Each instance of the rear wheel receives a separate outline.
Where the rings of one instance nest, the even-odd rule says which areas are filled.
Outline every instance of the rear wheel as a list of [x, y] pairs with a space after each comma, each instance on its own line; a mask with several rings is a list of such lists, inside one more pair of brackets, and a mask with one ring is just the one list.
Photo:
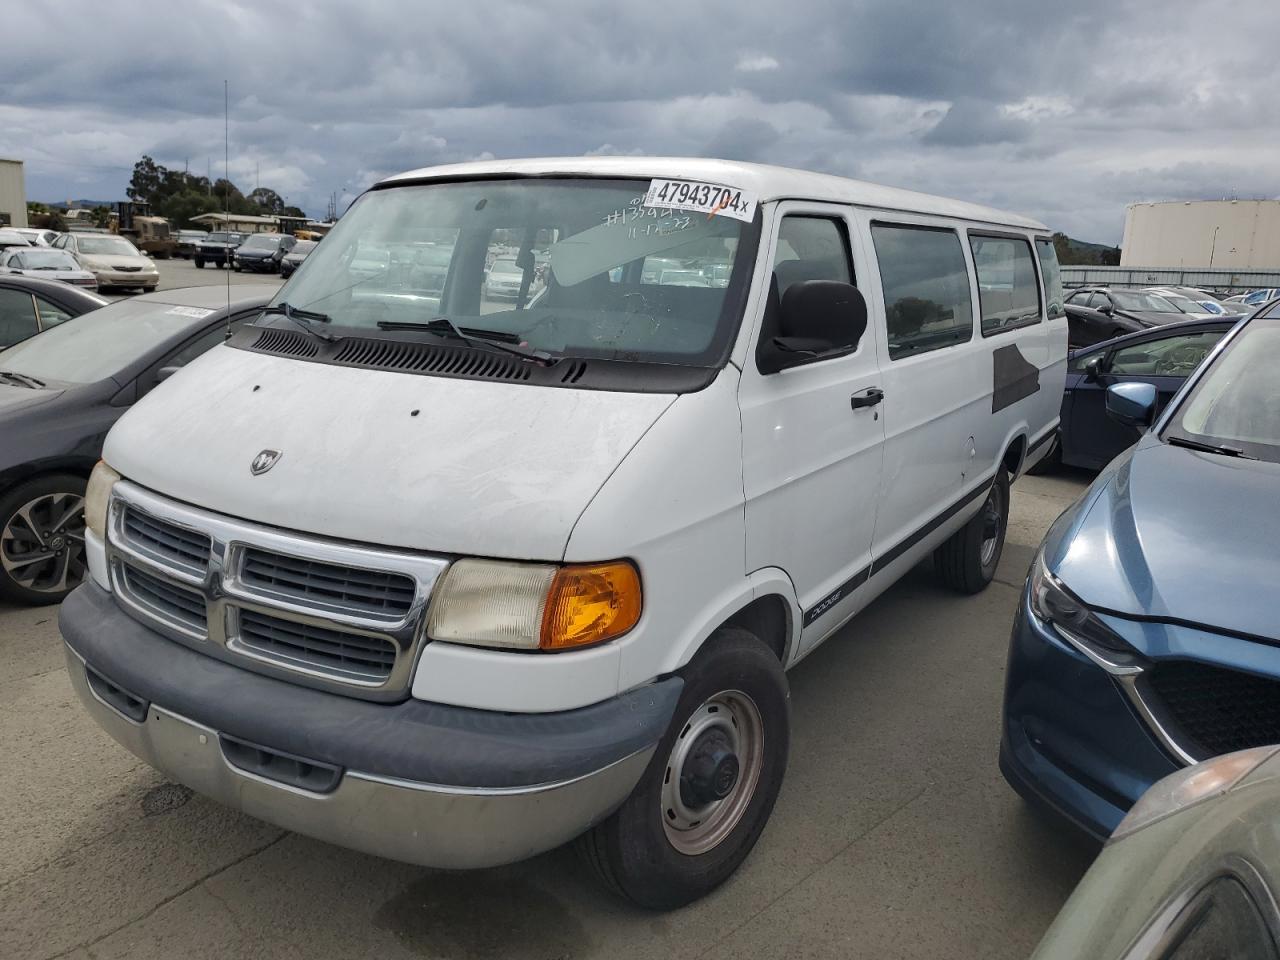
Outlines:
[[0, 499], [0, 595], [28, 604], [46, 604], [59, 602], [82, 581], [86, 573], [84, 537], [84, 496], [86, 481], [81, 477], [65, 474], [39, 478], [20, 485]]
[[770, 816], [785, 773], [789, 747], [790, 700], [786, 679], [777, 656], [754, 635], [742, 629], [724, 628], [711, 637], [682, 673], [686, 683], [671, 724], [632, 794], [614, 814], [579, 840], [580, 851], [601, 879], [619, 895], [650, 909], [673, 909], [701, 898], [727, 879], [750, 853]]
[[1000, 467], [980, 511], [963, 527], [937, 548], [934, 554], [935, 570], [944, 583], [960, 592], [973, 594], [982, 591], [993, 579], [1002, 553], [1008, 522], [1010, 481], [1006, 469]]

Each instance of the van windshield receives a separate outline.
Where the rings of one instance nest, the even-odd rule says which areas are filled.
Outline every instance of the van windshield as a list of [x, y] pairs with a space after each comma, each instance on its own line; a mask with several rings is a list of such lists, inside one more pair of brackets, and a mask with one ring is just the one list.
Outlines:
[[398, 186], [371, 191], [356, 202], [276, 300], [329, 315], [335, 327], [376, 328], [380, 322], [423, 323], [444, 315], [459, 326], [511, 333], [530, 346], [560, 355], [707, 366], [722, 363], [741, 317], [759, 231], [759, 216], [750, 224], [728, 216], [646, 207], [643, 202], [649, 182], [587, 179], [522, 179]]

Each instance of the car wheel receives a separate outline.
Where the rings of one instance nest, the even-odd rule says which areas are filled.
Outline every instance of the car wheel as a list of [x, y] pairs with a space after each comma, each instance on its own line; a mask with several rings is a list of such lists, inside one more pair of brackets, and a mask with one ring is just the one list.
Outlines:
[[199, 258], [194, 258], [194, 264], [197, 269], [203, 269], [205, 265], [205, 261]]
[[785, 773], [789, 748], [790, 700], [786, 678], [777, 656], [756, 636], [742, 629], [724, 628], [715, 633], [682, 672], [684, 687], [673, 719], [639, 782], [618, 810], [577, 841], [581, 853], [603, 882], [617, 894], [645, 908], [664, 910], [685, 905], [711, 892], [734, 872], [752, 850], [770, 816]]
[[999, 469], [981, 509], [969, 522], [936, 549], [934, 555], [935, 571], [943, 582], [960, 592], [974, 594], [984, 589], [994, 577], [1002, 552], [1008, 524], [1010, 479], [1002, 465]]
[[1044, 475], [1056, 472], [1062, 465], [1061, 435], [1060, 430], [1055, 432], [1053, 438], [1049, 442], [1050, 446], [1048, 451], [1027, 472], [1033, 475]]
[[20, 485], [0, 499], [0, 595], [27, 604], [49, 604], [59, 602], [84, 579], [86, 572], [84, 536], [84, 498], [86, 479], [74, 475], [61, 474], [34, 479]]

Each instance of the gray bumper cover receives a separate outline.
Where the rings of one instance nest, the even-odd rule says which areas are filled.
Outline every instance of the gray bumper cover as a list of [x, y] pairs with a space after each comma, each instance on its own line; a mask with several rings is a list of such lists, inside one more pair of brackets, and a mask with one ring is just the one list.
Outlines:
[[[671, 718], [682, 686], [680, 678], [668, 678], [597, 705], [555, 714], [503, 714], [408, 700], [398, 704], [377, 704], [296, 686], [207, 657], [167, 640], [124, 614], [101, 588], [88, 583], [65, 600], [59, 617], [73, 686], [95, 720], [121, 744], [162, 772], [202, 793], [259, 818], [327, 841], [395, 859], [440, 867], [481, 867], [516, 861], [565, 843], [610, 813], [633, 789]], [[226, 736], [338, 769], [337, 786], [320, 793], [257, 775], [228, 760]], [[86, 667], [142, 704], [132, 718], [91, 686]]]

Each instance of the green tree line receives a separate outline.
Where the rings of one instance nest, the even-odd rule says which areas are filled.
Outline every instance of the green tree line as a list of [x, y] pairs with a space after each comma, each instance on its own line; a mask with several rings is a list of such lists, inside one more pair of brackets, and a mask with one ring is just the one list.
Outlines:
[[1087, 243], [1075, 240], [1060, 232], [1053, 234], [1052, 238], [1060, 265], [1111, 266], [1119, 265], [1121, 252], [1119, 247], [1110, 247], [1100, 244]]
[[265, 216], [306, 216], [300, 208], [287, 205], [276, 191], [262, 187], [245, 194], [228, 179], [220, 178], [212, 182], [206, 177], [169, 169], [145, 155], [135, 164], [127, 193], [132, 200], [150, 203], [152, 214], [168, 218], [177, 227], [190, 227], [192, 218], [207, 213], [228, 210], [234, 214]]

